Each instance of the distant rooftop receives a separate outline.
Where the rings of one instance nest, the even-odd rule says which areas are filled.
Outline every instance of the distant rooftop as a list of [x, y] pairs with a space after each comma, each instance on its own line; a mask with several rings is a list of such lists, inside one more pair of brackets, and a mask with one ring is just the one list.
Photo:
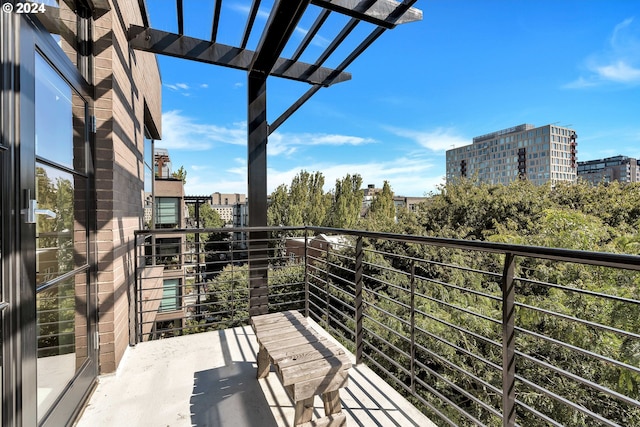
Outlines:
[[532, 124], [522, 124], [520, 125], [504, 129], [486, 134], [479, 136], [473, 138], [473, 143], [479, 142], [499, 136], [522, 131], [533, 129], [536, 127]]

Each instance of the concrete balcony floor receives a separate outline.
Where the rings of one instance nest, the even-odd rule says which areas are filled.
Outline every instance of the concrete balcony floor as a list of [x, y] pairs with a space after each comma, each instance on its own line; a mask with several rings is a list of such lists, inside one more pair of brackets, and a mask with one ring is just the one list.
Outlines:
[[[98, 385], [77, 423], [77, 427], [116, 426], [212, 426], [231, 427], [254, 426], [264, 427], [291, 426], [295, 408], [274, 372], [265, 379], [255, 380], [257, 345], [252, 328], [248, 326], [142, 343], [128, 349], [116, 374], [100, 376]], [[435, 425], [365, 365], [354, 366], [350, 370], [349, 386], [341, 390], [340, 395], [348, 426], [408, 426], [427, 427]], [[316, 396], [314, 418], [324, 415], [321, 399]], [[326, 334], [324, 330], [311, 321], [316, 331]]]

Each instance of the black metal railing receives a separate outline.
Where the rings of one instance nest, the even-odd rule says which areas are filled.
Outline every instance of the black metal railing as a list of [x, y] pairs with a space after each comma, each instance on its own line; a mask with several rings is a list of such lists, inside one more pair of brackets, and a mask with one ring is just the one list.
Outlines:
[[[269, 269], [269, 310], [301, 309], [355, 353], [357, 363], [366, 363], [440, 425], [640, 425], [640, 257], [636, 256], [348, 230], [308, 227], [268, 229], [265, 239]], [[183, 236], [180, 271], [184, 271], [174, 315], [154, 311], [155, 304], [168, 296], [158, 293], [158, 282], [177, 273], [156, 264], [157, 243], [168, 230], [139, 232], [137, 311], [138, 341], [247, 323], [249, 315], [249, 279], [247, 259], [252, 256], [246, 229], [200, 230], [200, 243], [187, 243], [194, 230], [174, 230], [171, 236]]]

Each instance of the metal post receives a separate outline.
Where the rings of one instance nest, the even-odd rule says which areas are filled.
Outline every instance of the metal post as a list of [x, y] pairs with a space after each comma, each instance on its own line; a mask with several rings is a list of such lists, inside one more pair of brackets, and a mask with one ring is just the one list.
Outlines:
[[142, 269], [146, 263], [146, 257], [144, 257], [145, 247], [145, 237], [143, 236], [134, 236], [136, 248], [135, 253], [136, 253], [134, 262], [135, 264], [135, 275], [134, 306], [137, 313], [134, 313], [134, 323], [135, 336], [133, 339], [133, 346], [141, 342], [142, 332], [142, 314], [141, 301], [142, 299], [140, 294], [142, 289], [141, 280]]
[[328, 331], [329, 327], [329, 317], [330, 313], [329, 309], [330, 305], [330, 286], [329, 282], [330, 280], [329, 265], [330, 247], [331, 247], [329, 243], [327, 243], [327, 246], [325, 262], [325, 323], [325, 327]]
[[[248, 77], [248, 189], [249, 227], [265, 227], [267, 223], [267, 149], [268, 129], [266, 111], [266, 75], [258, 73], [250, 73]], [[249, 273], [249, 312], [250, 316], [268, 313], [268, 246], [267, 231], [251, 231], [249, 235], [248, 255]]]
[[410, 291], [410, 347], [411, 345], [410, 352], [411, 358], [410, 362], [411, 384], [411, 390], [414, 395], [416, 393], [415, 376], [416, 378], [415, 371], [415, 301], [415, 263], [412, 259], [411, 264]]
[[196, 254], [196, 267], [195, 265], [196, 281], [196, 317], [197, 321], [201, 321], [201, 281], [200, 256], [201, 252], [200, 239], [200, 200], [196, 200], [195, 206], [196, 226], [196, 230], [195, 234], [194, 239]]
[[511, 427], [515, 426], [516, 411], [515, 410], [515, 299], [514, 273], [515, 269], [515, 259], [514, 255], [506, 252], [505, 256], [504, 269], [502, 279], [502, 337], [503, 371], [502, 375], [503, 389], [503, 427]]
[[356, 357], [356, 364], [362, 363], [363, 345], [363, 312], [364, 308], [363, 303], [363, 254], [363, 240], [362, 236], [358, 236], [356, 243], [355, 264], [355, 275], [354, 279], [355, 287], [355, 298], [354, 302], [355, 310], [355, 335]]
[[305, 234], [304, 257], [304, 272], [305, 294], [305, 311], [304, 316], [309, 318], [309, 308], [310, 304], [309, 303], [310, 295], [309, 288], [308, 265], [308, 241], [309, 243], [308, 234], [308, 230], [305, 229]]

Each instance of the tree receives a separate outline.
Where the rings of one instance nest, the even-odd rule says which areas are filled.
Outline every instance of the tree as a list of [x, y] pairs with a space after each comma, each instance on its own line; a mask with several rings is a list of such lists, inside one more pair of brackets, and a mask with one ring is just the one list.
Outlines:
[[384, 182], [382, 191], [375, 196], [372, 202], [369, 213], [372, 219], [386, 223], [388, 223], [395, 220], [396, 214], [396, 208], [393, 199], [393, 193], [388, 181], [386, 179]]
[[183, 184], [186, 184], [187, 172], [184, 166], [180, 166], [180, 167], [177, 171], [172, 173], [172, 177], [178, 179], [182, 180]]
[[305, 225], [316, 225], [321, 226], [325, 224], [331, 201], [330, 195], [325, 193], [323, 188], [325, 183], [324, 176], [319, 172], [315, 172], [315, 174], [310, 175], [308, 184], [309, 194], [309, 208], [305, 216]]
[[293, 178], [290, 188], [283, 184], [274, 190], [271, 196], [271, 203], [268, 209], [268, 224], [275, 226], [292, 226], [313, 225], [320, 226], [325, 224], [331, 198], [323, 191], [324, 177], [321, 172], [310, 173], [302, 170]]
[[[218, 212], [211, 207], [208, 203], [204, 203], [199, 205], [199, 226], [202, 228], [220, 228], [224, 226], [224, 220], [219, 216]], [[195, 215], [195, 204], [189, 204], [188, 206], [190, 218], [194, 218], [194, 225], [196, 220]]]
[[358, 174], [351, 175], [347, 174], [342, 180], [336, 180], [335, 189], [333, 195], [333, 202], [331, 208], [329, 226], [337, 228], [354, 228], [359, 221], [363, 198], [363, 194], [361, 190], [362, 182], [362, 177]]
[[288, 188], [286, 184], [281, 184], [271, 193], [271, 201], [267, 211], [268, 225], [273, 226], [283, 226], [288, 223], [288, 213], [289, 209], [288, 192]]

